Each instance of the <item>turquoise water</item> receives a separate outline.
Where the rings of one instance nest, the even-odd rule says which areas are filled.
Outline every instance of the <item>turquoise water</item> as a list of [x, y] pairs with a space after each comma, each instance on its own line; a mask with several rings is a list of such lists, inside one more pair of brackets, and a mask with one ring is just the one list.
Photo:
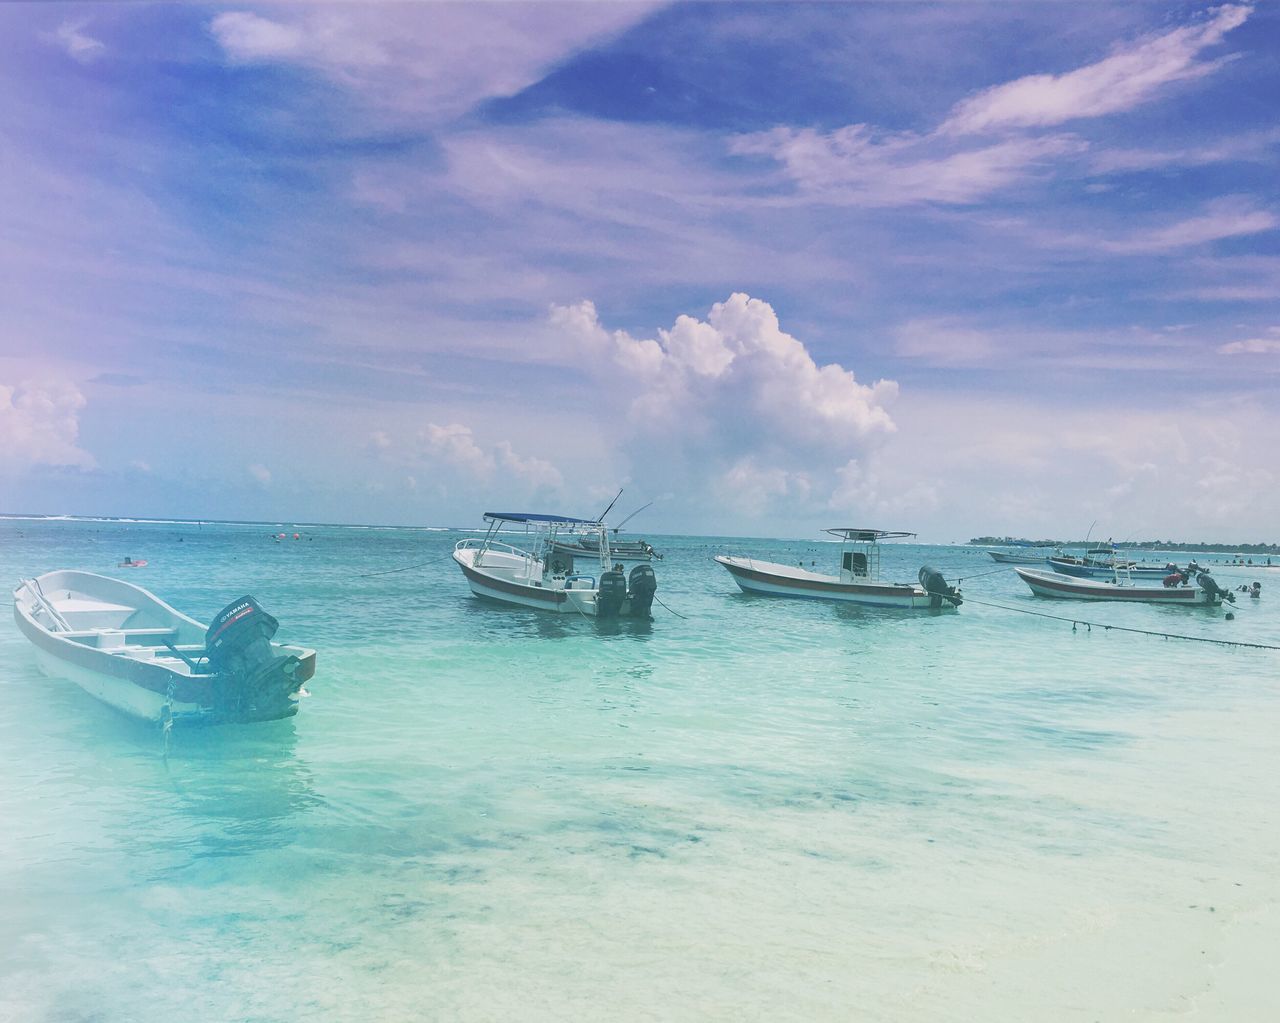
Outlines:
[[[269, 527], [0, 521], [0, 578], [78, 567], [136, 581], [201, 620], [247, 591], [281, 620], [280, 638], [319, 650], [311, 697], [292, 721], [175, 734], [166, 758], [157, 732], [124, 719], [65, 682], [42, 678], [7, 612], [0, 628], [0, 1018], [26, 1021], [541, 1020], [1038, 1020], [1153, 1019], [1200, 1010], [1202, 1018], [1275, 1019], [1280, 1009], [1266, 962], [1252, 963], [1280, 892], [1278, 653], [1129, 636], [968, 604], [955, 613], [907, 613], [743, 596], [710, 556], [722, 552], [825, 563], [835, 548], [821, 543], [656, 536], [660, 599], [653, 623], [606, 623], [478, 603], [446, 555], [463, 533], [308, 527], [305, 541], [272, 543]], [[1221, 611], [1044, 602], [976, 550], [886, 547], [886, 574], [907, 579], [927, 560], [979, 600], [1162, 631], [1280, 645], [1280, 571], [1227, 622]], [[114, 569], [125, 554], [150, 561], [133, 574]], [[1221, 568], [1223, 584], [1255, 576]]]

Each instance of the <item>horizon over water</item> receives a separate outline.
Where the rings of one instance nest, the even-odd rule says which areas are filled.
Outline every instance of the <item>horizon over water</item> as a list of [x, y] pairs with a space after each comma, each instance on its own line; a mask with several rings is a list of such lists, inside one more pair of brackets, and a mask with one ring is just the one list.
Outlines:
[[[317, 671], [297, 718], [253, 726], [174, 731], [166, 757], [158, 731], [126, 719], [68, 682], [42, 677], [7, 611], [0, 632], [0, 1018], [34, 1023], [337, 1020], [1155, 1020], [1188, 1015], [1237, 1021], [1280, 1019], [1280, 995], [1269, 976], [1280, 923], [1277, 652], [1123, 634], [980, 605], [989, 603], [1164, 633], [1280, 646], [1280, 572], [1208, 563], [1223, 586], [1262, 579], [1262, 599], [1239, 598], [1230, 622], [1221, 610], [1041, 601], [977, 547], [886, 544], [883, 574], [908, 581], [929, 562], [971, 599], [954, 613], [907, 612], [745, 596], [710, 556], [721, 552], [831, 567], [835, 548], [825, 541], [662, 536], [654, 621], [610, 623], [484, 603], [472, 597], [448, 552], [467, 529], [307, 525], [303, 540], [273, 543], [262, 524], [0, 517], [0, 572], [9, 581], [64, 567], [98, 572], [141, 585], [200, 621], [247, 592], [281, 621], [278, 639], [317, 649]], [[114, 567], [127, 555], [150, 564], [132, 572]]]

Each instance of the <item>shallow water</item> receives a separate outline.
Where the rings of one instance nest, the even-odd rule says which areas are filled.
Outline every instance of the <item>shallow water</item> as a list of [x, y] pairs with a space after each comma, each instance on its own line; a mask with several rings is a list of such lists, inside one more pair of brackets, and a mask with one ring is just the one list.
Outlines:
[[[1257, 946], [1274, 933], [1280, 796], [1278, 653], [1126, 635], [982, 606], [979, 601], [1164, 632], [1280, 645], [1280, 572], [1235, 612], [1040, 601], [980, 552], [962, 548], [886, 547], [886, 574], [909, 580], [926, 560], [963, 584], [970, 601], [956, 613], [896, 612], [743, 596], [710, 556], [721, 551], [827, 564], [835, 548], [823, 543], [656, 536], [660, 599], [653, 623], [606, 623], [484, 604], [471, 597], [447, 554], [462, 533], [322, 527], [280, 544], [261, 526], [46, 522], [0, 521], [0, 577], [77, 567], [136, 581], [202, 621], [246, 591], [282, 621], [280, 639], [318, 648], [318, 670], [299, 716], [283, 723], [176, 733], [166, 757], [157, 732], [122, 718], [68, 683], [43, 678], [7, 614], [0, 633], [0, 1019], [41, 1021], [654, 1019], [1089, 1020], [1208, 1013], [1203, 1018], [1275, 1019], [1280, 1009]], [[145, 570], [117, 571], [122, 556], [149, 559]], [[1220, 568], [1223, 584], [1254, 577]]]

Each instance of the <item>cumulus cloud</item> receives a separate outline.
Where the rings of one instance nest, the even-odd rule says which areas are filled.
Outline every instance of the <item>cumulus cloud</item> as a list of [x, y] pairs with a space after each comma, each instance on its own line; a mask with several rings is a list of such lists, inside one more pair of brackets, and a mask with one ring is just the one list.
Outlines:
[[1226, 355], [1235, 355], [1280, 354], [1280, 327], [1272, 327], [1267, 329], [1266, 336], [1245, 339], [1224, 344], [1218, 348], [1218, 353]]
[[25, 383], [15, 386], [0, 385], [0, 468], [21, 469], [42, 465], [90, 469], [95, 467], [95, 459], [78, 445], [80, 412], [87, 402], [77, 387], [67, 382], [52, 381], [44, 383]]
[[457, 423], [442, 425], [431, 423], [421, 431], [419, 438], [423, 457], [428, 461], [452, 466], [471, 479], [487, 481], [495, 479], [499, 473], [506, 478], [514, 478], [535, 489], [553, 489], [561, 487], [564, 481], [561, 472], [549, 461], [533, 456], [523, 456], [517, 453], [509, 441], [500, 441], [488, 446], [482, 446], [469, 426]]
[[769, 303], [737, 292], [711, 309], [705, 320], [684, 314], [654, 338], [636, 338], [626, 331], [605, 329], [591, 301], [552, 307], [550, 318], [591, 373], [621, 399], [626, 412], [622, 440], [639, 483], [654, 491], [680, 477], [681, 486], [747, 499], [759, 507], [772, 502], [810, 503], [833, 487], [832, 472], [855, 454], [869, 451], [896, 429], [887, 407], [897, 394], [897, 383], [885, 380], [866, 386], [839, 363], [818, 364], [801, 341], [784, 331]]
[[1011, 128], [1042, 127], [1129, 110], [1152, 98], [1160, 89], [1175, 82], [1201, 77], [1214, 71], [1222, 61], [1201, 59], [1202, 51], [1221, 42], [1226, 33], [1242, 24], [1253, 10], [1247, 5], [1228, 5], [1214, 9], [1206, 21], [1152, 36], [1118, 49], [1105, 59], [1060, 75], [1034, 74], [989, 88], [958, 103], [940, 129], [949, 134], [964, 134]]

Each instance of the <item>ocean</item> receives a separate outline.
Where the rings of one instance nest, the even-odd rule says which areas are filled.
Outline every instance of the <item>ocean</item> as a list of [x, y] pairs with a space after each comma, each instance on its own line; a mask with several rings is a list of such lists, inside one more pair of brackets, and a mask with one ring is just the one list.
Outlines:
[[[1102, 625], [1280, 646], [1280, 571], [1217, 567], [1222, 585], [1262, 580], [1262, 599], [1241, 598], [1233, 610], [1069, 603], [1035, 598], [1012, 573], [971, 547], [886, 546], [885, 575], [908, 580], [929, 562], [971, 599], [954, 613], [907, 612], [745, 596], [711, 558], [716, 552], [833, 565], [836, 547], [816, 541], [648, 536], [663, 554], [654, 621], [608, 623], [478, 602], [447, 555], [464, 532], [310, 526], [297, 529], [272, 525], [0, 520], [0, 577], [75, 568], [128, 578], [202, 621], [247, 592], [282, 622], [278, 639], [318, 649], [317, 671], [298, 717], [263, 725], [175, 731], [169, 743], [62, 681], [42, 677], [8, 613], [0, 626], [0, 1019], [36, 1023], [217, 1021], [796, 1020], [1057, 1021], [1280, 1018], [1280, 987], [1270, 981], [1280, 919], [1280, 702], [1277, 652], [1119, 632]], [[125, 555], [149, 561], [143, 570], [117, 570]], [[1077, 625], [1005, 608], [1079, 617]]]

